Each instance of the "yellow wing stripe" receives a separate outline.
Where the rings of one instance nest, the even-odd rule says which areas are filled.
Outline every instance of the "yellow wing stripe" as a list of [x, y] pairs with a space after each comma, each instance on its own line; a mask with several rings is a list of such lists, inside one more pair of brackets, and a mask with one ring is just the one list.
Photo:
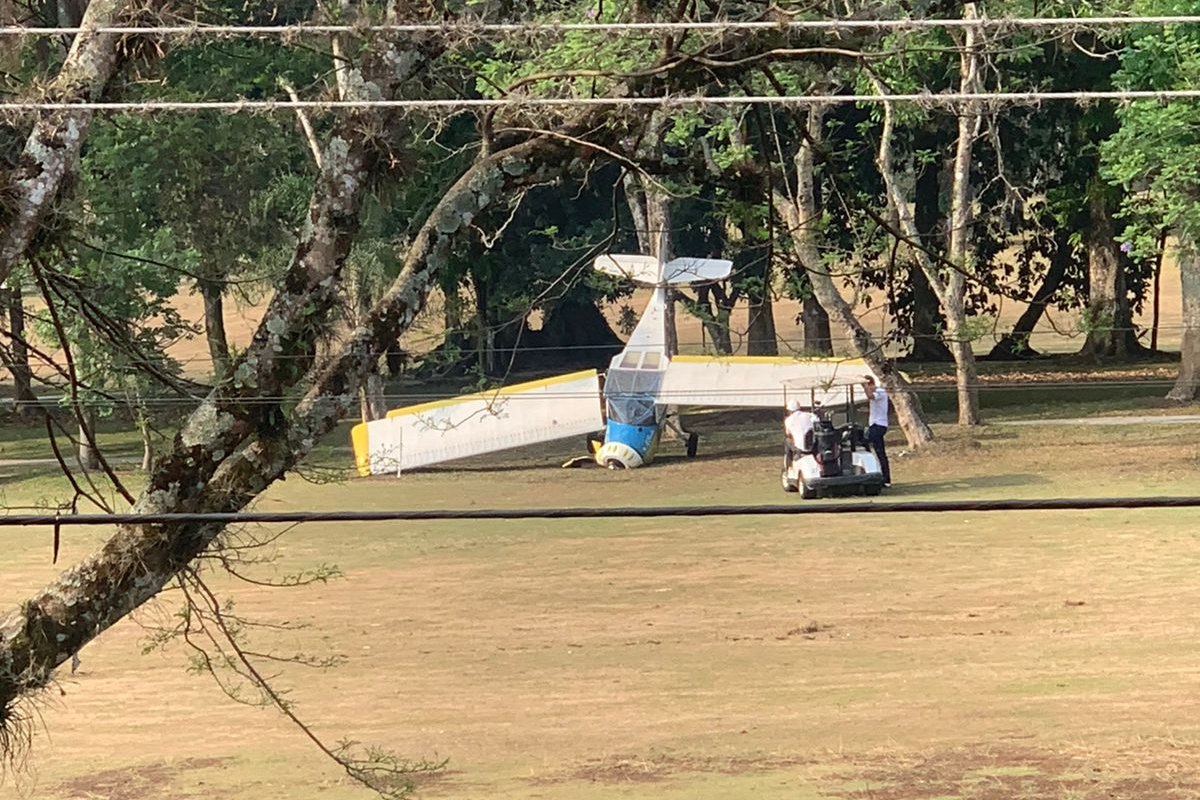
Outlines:
[[491, 400], [497, 397], [510, 396], [549, 386], [590, 377], [596, 375], [596, 370], [585, 370], [574, 373], [552, 377], [470, 394], [400, 408], [389, 411], [386, 416], [390, 418], [424, 412], [457, 404], [469, 400]]
[[[834, 363], [849, 366], [869, 368], [864, 359], [858, 358], [816, 357], [760, 356], [700, 356], [678, 355], [671, 358], [672, 361], [684, 363], [708, 363], [781, 364], [814, 363]], [[911, 378], [906, 372], [897, 371], [898, 375], [906, 382], [911, 382]]]
[[866, 362], [861, 359], [845, 359], [833, 357], [745, 356], [697, 356], [679, 355], [671, 358], [672, 361], [683, 363], [718, 363], [741, 364], [781, 364], [826, 363], [867, 367]]

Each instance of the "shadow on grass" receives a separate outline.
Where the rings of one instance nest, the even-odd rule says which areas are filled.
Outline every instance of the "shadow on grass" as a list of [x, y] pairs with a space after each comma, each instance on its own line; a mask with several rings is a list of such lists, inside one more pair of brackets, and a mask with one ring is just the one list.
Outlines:
[[886, 493], [890, 495], [925, 494], [936, 492], [945, 492], [963, 489], [967, 490], [1032, 486], [1049, 484], [1050, 482], [1045, 476], [1029, 473], [1023, 473], [965, 477], [951, 480], [939, 481], [905, 482], [902, 475]]

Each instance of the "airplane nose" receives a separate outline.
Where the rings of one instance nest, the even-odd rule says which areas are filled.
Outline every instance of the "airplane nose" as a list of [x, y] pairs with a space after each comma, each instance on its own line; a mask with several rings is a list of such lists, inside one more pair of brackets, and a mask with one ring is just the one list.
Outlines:
[[640, 467], [643, 462], [643, 458], [635, 449], [624, 443], [609, 441], [602, 445], [596, 455], [597, 463], [611, 469], [626, 469]]

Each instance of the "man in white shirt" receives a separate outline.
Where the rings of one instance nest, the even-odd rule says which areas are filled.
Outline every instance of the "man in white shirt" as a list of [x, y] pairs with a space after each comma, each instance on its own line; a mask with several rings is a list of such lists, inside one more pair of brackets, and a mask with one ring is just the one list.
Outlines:
[[886, 453], [884, 439], [888, 426], [889, 399], [886, 390], [882, 387], [877, 385], [874, 377], [869, 375], [863, 377], [863, 384], [869, 404], [868, 426], [866, 436], [879, 461], [885, 488], [891, 485], [889, 462]]
[[784, 425], [786, 434], [791, 450], [799, 452], [808, 452], [807, 435], [813, 430], [815, 418], [811, 412], [802, 406], [798, 399], [790, 399], [787, 404], [788, 415], [785, 419]]

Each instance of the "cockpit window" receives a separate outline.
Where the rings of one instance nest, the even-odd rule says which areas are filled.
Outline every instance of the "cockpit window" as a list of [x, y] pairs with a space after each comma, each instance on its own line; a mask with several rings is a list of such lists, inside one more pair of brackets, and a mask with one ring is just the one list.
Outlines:
[[629, 351], [624, 354], [619, 366], [623, 369], [636, 369], [638, 365], [639, 353], [633, 351]]
[[641, 364], [641, 369], [646, 370], [658, 370], [661, 362], [661, 354], [656, 351], [648, 351], [643, 356]]
[[618, 422], [635, 425], [651, 425], [656, 423], [656, 409], [655, 398], [664, 373], [653, 371], [649, 372], [631, 369], [618, 368], [609, 370], [606, 376], [604, 392], [607, 403], [607, 411], [608, 417]]

